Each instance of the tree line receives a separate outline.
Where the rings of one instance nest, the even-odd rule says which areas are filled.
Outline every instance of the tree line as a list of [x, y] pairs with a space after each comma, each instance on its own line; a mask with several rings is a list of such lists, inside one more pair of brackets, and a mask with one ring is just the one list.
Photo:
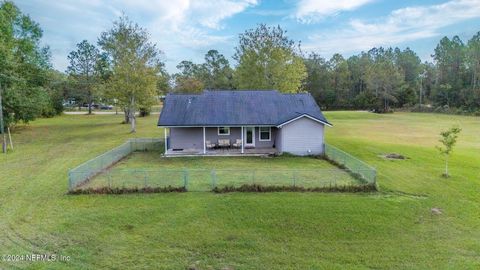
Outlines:
[[62, 113], [64, 100], [73, 99], [79, 104], [88, 104], [90, 114], [94, 102], [114, 104], [125, 111], [125, 123], [131, 123], [131, 132], [135, 131], [136, 111], [147, 113], [152, 105], [158, 103], [158, 97], [169, 92], [197, 93], [207, 89], [276, 89], [284, 93], [310, 92], [323, 109], [363, 109], [381, 112], [387, 112], [397, 108], [409, 108], [413, 110], [451, 112], [459, 111], [472, 113], [480, 111], [480, 32], [464, 43], [458, 36], [441, 38], [432, 55], [434, 62], [423, 62], [413, 50], [379, 47], [346, 58], [338, 53], [327, 59], [315, 52], [303, 52], [300, 43], [289, 38], [286, 31], [279, 26], [274, 27], [260, 24], [239, 34], [233, 57], [234, 65], [219, 51], [213, 49], [206, 52], [203, 64], [185, 60], [176, 65], [179, 71], [169, 75], [165, 68], [163, 51], [159, 50], [147, 31], [124, 15], [120, 16], [111, 27], [102, 33], [95, 43], [81, 40], [68, 56], [69, 66], [63, 73], [52, 68], [49, 47], [41, 47], [42, 30], [39, 25], [17, 8], [12, 2], [4, 1], [0, 6], [0, 92], [3, 108], [4, 123], [8, 128], [19, 122], [28, 122], [38, 117], [48, 117]]
[[176, 67], [181, 71], [172, 76], [174, 82], [170, 92], [198, 92], [206, 89], [277, 89], [283, 92], [310, 92], [324, 109], [363, 109], [386, 113], [396, 108], [407, 108], [418, 111], [461, 112], [472, 113], [480, 111], [480, 31], [465, 43], [457, 35], [450, 39], [446, 37], [442, 38], [432, 54], [433, 62], [422, 62], [419, 56], [411, 49], [387, 48], [379, 47], [346, 58], [338, 53], [327, 59], [315, 52], [307, 53], [301, 51], [300, 44], [288, 38], [285, 31], [279, 27], [271, 27], [261, 24], [257, 28], [248, 30], [239, 35], [239, 43], [235, 49], [234, 59], [237, 64], [232, 67], [227, 59], [215, 49], [207, 52], [204, 63], [197, 64], [190, 61], [183, 61]]

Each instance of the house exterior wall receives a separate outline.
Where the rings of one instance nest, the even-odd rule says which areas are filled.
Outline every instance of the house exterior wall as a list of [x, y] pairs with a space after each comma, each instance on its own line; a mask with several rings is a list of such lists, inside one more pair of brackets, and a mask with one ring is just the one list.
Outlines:
[[216, 127], [207, 127], [206, 130], [206, 140], [208, 140], [213, 143], [218, 143], [219, 138], [220, 139], [230, 139], [231, 144], [235, 143], [236, 138], [237, 139], [241, 139], [241, 128], [239, 127], [230, 127], [230, 135], [218, 135], [218, 128]]
[[178, 127], [170, 128], [170, 132], [169, 147], [171, 149], [203, 149], [203, 129], [195, 127]]
[[275, 144], [275, 139], [277, 135], [277, 128], [275, 127], [271, 127], [271, 134], [270, 141], [260, 141], [260, 134], [259, 127], [256, 127], [255, 130], [255, 148], [272, 148]]
[[278, 148], [280, 152], [286, 152], [298, 155], [319, 155], [324, 153], [324, 125], [306, 117], [302, 117], [286, 125], [279, 129], [281, 134], [279, 137], [281, 141]]
[[282, 139], [283, 141], [282, 133], [282, 129], [278, 129], [276, 128], [275, 144], [276, 148], [279, 151], [277, 152], [282, 152]]
[[[203, 127], [176, 127], [170, 129], [169, 149], [203, 149]], [[206, 139], [213, 143], [218, 143], [218, 139], [230, 139], [230, 143], [235, 143], [236, 139], [241, 139], [241, 127], [230, 127], [230, 135], [218, 135], [218, 127], [206, 127], [205, 131]], [[260, 141], [259, 127], [255, 127], [255, 148], [272, 148], [278, 140], [276, 139], [277, 133], [277, 127], [271, 127], [271, 136], [270, 141]]]

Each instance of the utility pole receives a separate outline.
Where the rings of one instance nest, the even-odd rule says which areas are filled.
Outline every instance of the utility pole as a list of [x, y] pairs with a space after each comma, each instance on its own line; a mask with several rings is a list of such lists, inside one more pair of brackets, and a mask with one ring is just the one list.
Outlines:
[[420, 106], [422, 105], [423, 91], [423, 86], [424, 80], [426, 77], [427, 73], [425, 70], [424, 73], [423, 71], [421, 75], [420, 73], [420, 91], [419, 100]]
[[420, 106], [420, 108], [422, 104], [423, 84], [423, 77], [421, 77], [420, 92], [419, 98], [420, 100], [419, 99]]
[[3, 90], [0, 82], [0, 133], [1, 133], [3, 138], [2, 143], [2, 151], [3, 153], [7, 153], [6, 135], [5, 136], [4, 127], [3, 114], [2, 97], [2, 92]]

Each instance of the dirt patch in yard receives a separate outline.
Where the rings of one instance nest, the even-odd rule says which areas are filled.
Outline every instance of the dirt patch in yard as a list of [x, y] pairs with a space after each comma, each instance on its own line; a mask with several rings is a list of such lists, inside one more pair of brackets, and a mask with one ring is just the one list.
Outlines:
[[403, 155], [396, 153], [388, 153], [386, 154], [379, 155], [383, 158], [390, 160], [405, 160], [410, 158]]

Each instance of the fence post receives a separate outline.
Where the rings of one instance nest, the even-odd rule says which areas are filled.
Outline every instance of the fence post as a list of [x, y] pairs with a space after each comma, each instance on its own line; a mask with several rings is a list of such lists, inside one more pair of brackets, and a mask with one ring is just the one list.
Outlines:
[[72, 176], [72, 172], [70, 171], [68, 172], [69, 184], [69, 191], [71, 191], [73, 186]]
[[333, 172], [334, 178], [333, 176], [334, 181], [334, 185], [336, 188], [337, 184], [337, 178], [339, 175], [338, 176], [338, 172], [335, 171]]
[[147, 171], [144, 171], [144, 187], [146, 190], [147, 186]]
[[212, 185], [212, 189], [215, 189], [216, 185], [216, 173], [214, 169], [211, 171]]
[[297, 186], [296, 185], [296, 171], [294, 171], [292, 172], [293, 176], [292, 174], [293, 178], [293, 187]]
[[183, 173], [184, 187], [187, 191], [188, 189], [188, 173], [187, 169], [184, 169]]

